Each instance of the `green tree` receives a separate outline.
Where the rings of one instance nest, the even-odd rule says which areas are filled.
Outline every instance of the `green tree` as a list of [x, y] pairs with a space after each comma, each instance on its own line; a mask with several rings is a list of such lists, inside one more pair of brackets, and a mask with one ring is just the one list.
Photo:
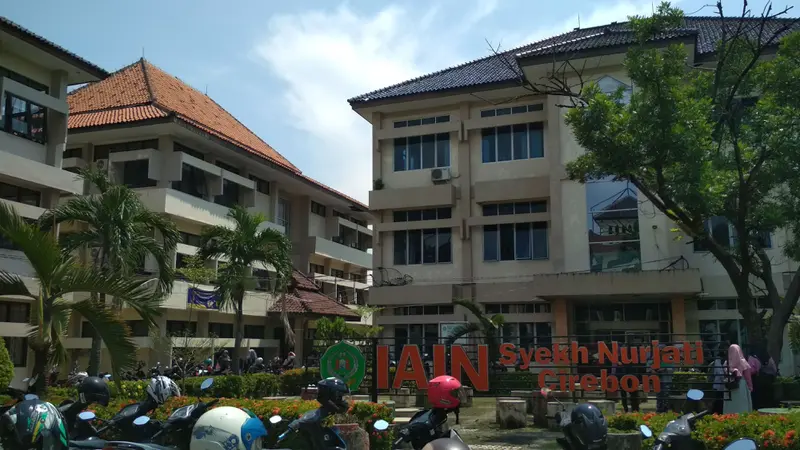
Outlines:
[[800, 353], [800, 306], [796, 307], [793, 315], [789, 323], [789, 332], [788, 334], [790, 345], [791, 350], [796, 353]]
[[112, 371], [117, 381], [121, 370], [132, 367], [135, 361], [135, 345], [129, 337], [130, 331], [112, 310], [91, 300], [76, 301], [64, 297], [77, 293], [94, 292], [115, 297], [135, 305], [144, 317], [153, 317], [159, 305], [159, 301], [149, 280], [138, 280], [120, 273], [81, 264], [71, 253], [63, 252], [53, 234], [41, 230], [38, 225], [26, 223], [9, 205], [0, 203], [0, 233], [17, 248], [24, 253], [34, 272], [39, 286], [38, 292], [31, 292], [20, 276], [0, 270], [0, 296], [24, 297], [31, 299], [30, 332], [27, 342], [34, 353], [33, 373], [39, 375], [36, 388], [39, 393], [44, 389], [48, 364], [65, 362], [66, 352], [62, 340], [66, 335], [71, 314], [78, 314], [88, 321], [105, 343], [111, 356]]
[[291, 260], [291, 244], [286, 235], [270, 228], [260, 228], [267, 219], [261, 214], [252, 214], [239, 205], [235, 205], [229, 212], [228, 216], [233, 223], [233, 228], [222, 226], [206, 227], [201, 236], [200, 257], [207, 260], [223, 257], [227, 259], [226, 264], [218, 269], [217, 290], [220, 300], [220, 309], [232, 307], [235, 315], [234, 365], [241, 370], [238, 362], [243, 334], [243, 299], [247, 290], [252, 290], [257, 284], [252, 275], [252, 264], [260, 262], [272, 266], [276, 274], [276, 279], [271, 292], [280, 295], [281, 315], [287, 341], [291, 346], [294, 342], [294, 334], [289, 323], [285, 298], [287, 289], [292, 278], [293, 268]]
[[[790, 238], [782, 250], [787, 258], [800, 259], [800, 178], [796, 177], [800, 158], [800, 124], [797, 113], [800, 103], [800, 35], [795, 33], [783, 39], [774, 59], [764, 58], [782, 34], [795, 25], [796, 20], [773, 21], [785, 11], [773, 15], [770, 8], [760, 17], [752, 17], [746, 8], [741, 18], [727, 18], [713, 63], [691, 66], [689, 49], [681, 44], [670, 44], [665, 50], [648, 45], [661, 30], [682, 27], [683, 12], [663, 2], [652, 18], [631, 17], [629, 21], [640, 43], [629, 47], [624, 65], [634, 87], [629, 103], [623, 102], [621, 92], [608, 96], [592, 84], [579, 95], [583, 103], [567, 111], [566, 120], [585, 153], [566, 166], [570, 179], [582, 181], [610, 177], [631, 182], [657, 209], [677, 225], [674, 230], [703, 245], [723, 267], [736, 290], [750, 343], [767, 343], [769, 353], [777, 362], [780, 358], [784, 330], [800, 294], [800, 270], [794, 273], [785, 296], [780, 294], [773, 276], [773, 263], [767, 255], [762, 233], [788, 229]], [[705, 224], [713, 217], [725, 217], [737, 236], [733, 244], [717, 241]], [[755, 300], [766, 296], [773, 311], [768, 329], [764, 331]], [[722, 3], [718, 3], [719, 15], [723, 16]]]
[[483, 344], [487, 345], [489, 349], [489, 361], [497, 361], [499, 358], [499, 348], [502, 343], [502, 334], [505, 321], [504, 317], [500, 314], [489, 315], [485, 313], [478, 303], [470, 300], [460, 299], [454, 299], [453, 304], [467, 309], [474, 317], [476, 321], [460, 325], [450, 332], [446, 339], [446, 344], [448, 347], [454, 345], [460, 338], [478, 335], [481, 339]]
[[5, 339], [0, 338], [0, 387], [4, 387], [9, 386], [14, 377], [14, 365], [5, 344]]
[[[64, 251], [71, 252], [84, 247], [91, 249], [93, 266], [97, 269], [109, 270], [126, 275], [132, 275], [141, 267], [147, 256], [151, 256], [157, 264], [157, 294], [162, 297], [171, 291], [174, 278], [172, 256], [180, 235], [175, 225], [170, 219], [148, 210], [141, 201], [137, 193], [124, 185], [113, 184], [105, 173], [92, 169], [81, 172], [81, 176], [100, 193], [74, 197], [42, 215], [39, 222], [44, 231], [58, 223], [70, 223], [82, 225], [80, 231], [63, 235], [61, 241]], [[101, 338], [94, 332], [88, 372], [95, 375], [99, 372], [101, 353]], [[153, 324], [153, 317], [142, 315], [150, 313], [129, 301], [126, 305], [132, 308], [149, 323]], [[106, 305], [106, 300], [103, 294], [95, 292], [93, 296], [97, 304]], [[121, 310], [124, 304], [115, 298], [114, 302], [117, 309]]]

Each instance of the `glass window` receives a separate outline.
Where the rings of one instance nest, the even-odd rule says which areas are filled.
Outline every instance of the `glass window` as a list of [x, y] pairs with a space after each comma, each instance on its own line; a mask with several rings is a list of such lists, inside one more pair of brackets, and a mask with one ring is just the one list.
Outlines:
[[417, 170], [421, 169], [421, 136], [408, 137], [408, 170]]
[[149, 159], [141, 159], [143, 160], [128, 161], [123, 163], [123, 184], [131, 188], [153, 187], [157, 185], [157, 181], [153, 180], [148, 177]]
[[517, 160], [526, 159], [528, 158], [528, 128], [527, 124], [518, 124], [513, 126], [513, 137], [512, 141], [513, 147], [513, 159]]
[[496, 161], [496, 134], [494, 128], [488, 128], [482, 130], [482, 162], [487, 163]]
[[531, 249], [531, 223], [517, 223], [515, 226], [515, 252], [516, 250], [515, 258], [524, 260], [532, 258]]
[[17, 337], [3, 337], [7, 349], [11, 360], [15, 367], [23, 367], [27, 366], [27, 361], [28, 347], [27, 338]]
[[450, 167], [450, 137], [449, 133], [441, 133], [436, 135], [436, 167]]
[[2, 101], [2, 108], [3, 110], [1, 127], [4, 131], [41, 143], [45, 143], [46, 139], [46, 133], [45, 129], [46, 119], [46, 109], [39, 105], [17, 96], [7, 91]]
[[641, 270], [641, 256], [639, 234], [639, 205], [637, 191], [628, 181], [618, 181], [608, 178], [603, 180], [587, 182], [586, 189], [588, 211], [590, 262], [591, 270], [596, 272], [605, 271], [620, 271]]
[[432, 168], [436, 166], [436, 144], [435, 135], [426, 135], [421, 137], [422, 143], [422, 169]]
[[528, 136], [530, 153], [530, 158], [540, 158], [544, 157], [544, 136], [542, 123], [531, 123], [529, 126]]
[[394, 141], [394, 171], [405, 171], [407, 167], [407, 157], [406, 138], [395, 138]]
[[499, 227], [499, 236], [500, 260], [506, 261], [515, 259], [515, 245], [514, 241], [515, 239], [514, 224], [501, 224]]
[[498, 261], [498, 225], [486, 225], [483, 227], [484, 251], [484, 261]]
[[404, 230], [393, 231], [394, 241], [394, 265], [406, 265], [407, 261], [407, 232]]
[[436, 229], [424, 229], [423, 232], [423, 264], [432, 264], [436, 263], [437, 253], [438, 249], [437, 240], [437, 234]]
[[452, 230], [449, 228], [439, 228], [437, 231], [438, 259], [438, 263], [448, 263], [452, 262], [452, 246], [451, 242], [452, 236]]
[[408, 230], [408, 265], [421, 264], [422, 262], [422, 230]]
[[528, 223], [489, 225], [484, 225], [484, 261], [501, 261], [543, 259], [548, 257], [547, 222]]
[[509, 126], [497, 127], [497, 162], [508, 161], [512, 159], [512, 150], [511, 127]]

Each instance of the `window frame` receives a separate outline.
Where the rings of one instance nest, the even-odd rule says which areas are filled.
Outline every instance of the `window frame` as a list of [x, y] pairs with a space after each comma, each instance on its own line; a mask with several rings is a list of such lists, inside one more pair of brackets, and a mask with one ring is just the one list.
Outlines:
[[327, 215], [327, 208], [326, 206], [315, 201], [311, 200], [310, 205], [310, 211], [314, 214], [322, 217], [326, 217]]
[[[488, 164], [503, 163], [517, 161], [541, 159], [545, 157], [545, 131], [543, 122], [528, 122], [494, 127], [486, 127], [481, 129], [481, 164]], [[525, 126], [525, 132], [524, 141], [526, 145], [524, 157], [516, 157], [515, 144], [515, 134], [521, 132], [514, 129]], [[500, 160], [500, 129], [508, 128], [508, 139], [509, 143], [508, 154], [508, 159], [504, 159]], [[540, 137], [536, 142], [540, 142], [541, 153], [534, 156], [532, 156], [531, 148], [532, 130], [537, 130]], [[487, 150], [484, 141], [489, 136], [493, 136], [493, 144], [491, 150], [493, 153], [493, 159], [487, 160]]]
[[[47, 143], [47, 135], [48, 129], [47, 124], [48, 112], [48, 108], [9, 91], [5, 91], [2, 99], [2, 123], [0, 123], [0, 129], [5, 132], [43, 145]], [[27, 130], [24, 132], [15, 130], [13, 126], [13, 117], [19, 114], [13, 114], [12, 115], [14, 99], [21, 101], [25, 104], [25, 109], [23, 113]], [[41, 133], [33, 134], [34, 115], [41, 114]], [[36, 113], [32, 112], [32, 106], [37, 106], [40, 110]]]
[[[392, 168], [393, 172], [403, 172], [441, 168], [450, 168], [452, 163], [452, 156], [451, 145], [452, 137], [450, 132], [443, 133], [398, 137], [393, 139], [392, 156]], [[427, 143], [426, 138], [431, 138], [433, 143], [432, 151], [433, 153], [433, 166], [429, 167], [425, 167], [425, 143]], [[419, 167], [411, 168], [410, 145], [416, 145], [419, 151], [418, 163]], [[398, 159], [398, 155], [402, 155], [403, 164], [403, 168], [399, 168]], [[413, 139], [415, 143], [409, 143]], [[446, 140], [443, 136], [447, 136]]]
[[[713, 235], [712, 221], [715, 219], [720, 218], [726, 221], [728, 228], [728, 248], [737, 245], [738, 239], [735, 228], [731, 222], [725, 216], [713, 216], [703, 221], [704, 231], [712, 230], [711, 234]], [[769, 231], [761, 231], [759, 233], [767, 245], [762, 245], [763, 250], [768, 250], [773, 249], [772, 235], [773, 233]], [[695, 238], [692, 242], [692, 247], [693, 253], [709, 253], [709, 249], [703, 248], [704, 244]]]

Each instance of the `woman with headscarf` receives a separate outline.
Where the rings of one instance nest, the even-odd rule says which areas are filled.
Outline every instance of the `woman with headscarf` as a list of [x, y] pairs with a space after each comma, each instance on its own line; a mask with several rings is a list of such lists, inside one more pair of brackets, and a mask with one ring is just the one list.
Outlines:
[[741, 348], [735, 344], [731, 344], [728, 349], [728, 371], [730, 379], [729, 387], [731, 387], [730, 394], [730, 400], [726, 401], [723, 407], [724, 414], [738, 414], [751, 412], [753, 408], [751, 394], [753, 387], [752, 379], [753, 373], [753, 369], [747, 361]]

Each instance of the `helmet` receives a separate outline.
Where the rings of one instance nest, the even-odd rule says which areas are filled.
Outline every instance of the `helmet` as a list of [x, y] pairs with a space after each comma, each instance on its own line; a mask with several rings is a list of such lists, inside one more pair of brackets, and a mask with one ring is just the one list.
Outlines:
[[571, 413], [571, 427], [573, 438], [579, 442], [581, 447], [588, 449], [604, 446], [606, 441], [608, 428], [607, 422], [600, 409], [592, 404], [584, 403], [576, 406]]
[[292, 358], [296, 357], [295, 353], [293, 352], [289, 352], [288, 354], [288, 358]]
[[260, 450], [262, 446], [262, 438], [268, 433], [260, 419], [251, 413], [235, 407], [223, 406], [208, 411], [199, 418], [193, 427], [189, 450]]
[[77, 386], [86, 378], [88, 377], [88, 373], [86, 372], [78, 372], [74, 374], [71, 374], [68, 378], [68, 382], [70, 385]]
[[461, 400], [462, 384], [452, 376], [444, 375], [432, 379], [429, 383], [427, 395], [430, 403], [433, 408], [450, 409], [448, 410], [456, 409], [460, 406]]
[[462, 442], [456, 439], [446, 438], [441, 438], [432, 441], [426, 444], [421, 450], [469, 450], [469, 446]]
[[66, 450], [68, 446], [68, 435], [65, 421], [58, 408], [50, 403], [42, 401], [38, 399], [25, 400], [8, 411], [3, 417], [4, 434], [8, 441], [3, 443], [5, 448], [48, 450]]
[[263, 359], [262, 357], [258, 357], [257, 359], [256, 357], [255, 363], [257, 364], [261, 364], [263, 363]]
[[86, 405], [96, 403], [107, 407], [110, 397], [110, 392], [106, 381], [98, 377], [86, 377], [77, 388], [80, 402]]
[[340, 413], [346, 412], [350, 406], [345, 396], [350, 394], [350, 389], [342, 380], [335, 377], [331, 377], [318, 381], [317, 386], [318, 390], [317, 395], [317, 400], [324, 408], [331, 409], [335, 412]]
[[146, 389], [147, 395], [159, 404], [163, 404], [170, 396], [180, 396], [180, 390], [176, 383], [171, 379], [165, 376], [157, 376], [152, 378]]

